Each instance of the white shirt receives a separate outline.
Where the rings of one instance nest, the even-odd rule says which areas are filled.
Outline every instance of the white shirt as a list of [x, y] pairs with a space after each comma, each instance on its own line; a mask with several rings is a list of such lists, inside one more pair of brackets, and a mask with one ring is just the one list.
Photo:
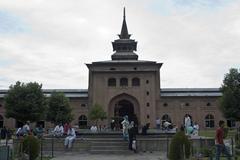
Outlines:
[[171, 125], [171, 123], [167, 121], [164, 122], [164, 127], [169, 127], [167, 126]]
[[68, 130], [68, 136], [70, 136], [75, 138], [76, 136], [75, 130], [76, 129], [72, 128]]

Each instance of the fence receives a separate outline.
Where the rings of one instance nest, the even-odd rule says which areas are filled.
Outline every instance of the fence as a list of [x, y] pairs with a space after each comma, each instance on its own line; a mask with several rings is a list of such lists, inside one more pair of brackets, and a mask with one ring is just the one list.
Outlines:
[[[206, 139], [200, 138], [198, 142], [193, 145], [192, 146], [192, 157], [194, 157], [198, 159], [200, 159], [204, 157], [209, 157], [210, 159], [214, 157], [215, 157], [216, 153], [216, 149], [214, 139], [211, 141], [210, 141]], [[233, 138], [229, 138], [231, 139], [225, 139], [224, 141], [225, 145], [229, 152], [232, 157], [233, 157], [235, 153], [234, 152], [234, 142]], [[226, 155], [222, 155], [223, 157]], [[193, 142], [192, 144], [194, 144]]]

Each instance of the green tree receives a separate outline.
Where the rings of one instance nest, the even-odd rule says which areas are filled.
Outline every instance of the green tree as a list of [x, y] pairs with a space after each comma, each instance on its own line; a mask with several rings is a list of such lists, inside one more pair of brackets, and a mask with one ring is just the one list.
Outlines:
[[70, 106], [69, 101], [70, 100], [66, 97], [65, 97], [64, 93], [58, 92], [53, 92], [51, 95], [50, 99], [49, 97], [48, 105], [47, 120], [51, 122], [56, 124], [59, 123], [64, 123], [68, 122], [68, 123], [72, 121], [73, 120], [72, 109]]
[[223, 83], [220, 89], [222, 93], [222, 97], [220, 99], [220, 108], [225, 117], [225, 118], [234, 120], [239, 121], [240, 119], [240, 71], [239, 73], [238, 69], [232, 68], [228, 71], [230, 72], [226, 74], [225, 75], [223, 82]]
[[183, 160], [190, 157], [191, 149], [191, 143], [188, 139], [188, 138], [185, 134], [183, 130], [181, 130], [175, 134], [172, 139], [170, 144], [169, 159], [172, 160]]
[[103, 120], [107, 118], [106, 113], [103, 109], [103, 107], [101, 105], [97, 104], [96, 104], [92, 107], [91, 108], [89, 114], [90, 121], [91, 120], [95, 121], [96, 125], [98, 125], [98, 121], [101, 120]]
[[26, 83], [22, 83], [18, 81], [15, 85], [11, 85], [5, 97], [4, 97], [6, 112], [5, 114], [7, 118], [13, 118], [19, 121], [24, 122], [30, 120], [28, 121], [35, 122], [41, 120], [45, 118], [46, 104], [46, 98], [43, 93], [41, 87], [42, 89], [42, 86], [35, 82]]

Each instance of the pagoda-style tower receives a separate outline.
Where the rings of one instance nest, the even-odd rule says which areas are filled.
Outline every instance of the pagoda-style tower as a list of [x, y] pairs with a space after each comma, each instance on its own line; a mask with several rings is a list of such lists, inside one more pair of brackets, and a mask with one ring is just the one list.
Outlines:
[[111, 56], [112, 58], [112, 60], [138, 60], [138, 55], [133, 52], [137, 50], [137, 42], [135, 40], [131, 39], [130, 38], [131, 34], [128, 33], [127, 25], [126, 20], [125, 11], [125, 7], [124, 9], [123, 16], [123, 20], [121, 32], [118, 36], [119, 36], [119, 39], [118, 39], [113, 42], [112, 41], [113, 50], [115, 53]]

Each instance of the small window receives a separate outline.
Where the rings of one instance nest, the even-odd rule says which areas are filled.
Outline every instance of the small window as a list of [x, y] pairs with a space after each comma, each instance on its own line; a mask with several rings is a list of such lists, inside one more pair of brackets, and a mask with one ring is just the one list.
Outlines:
[[163, 106], [166, 107], [168, 106], [168, 103], [164, 103]]
[[137, 70], [137, 67], [134, 67], [134, 70]]
[[2, 107], [2, 104], [0, 104], [0, 107]]
[[189, 103], [185, 103], [185, 106], [190, 106], [190, 104]]
[[210, 114], [208, 114], [207, 116], [206, 114], [205, 121], [205, 127], [208, 128], [214, 128], [215, 124], [214, 123], [214, 116]]
[[86, 107], [86, 104], [81, 104], [81, 107]]
[[210, 106], [211, 106], [211, 102], [210, 104], [209, 102], [205, 105]]
[[151, 118], [149, 117], [151, 116], [147, 115], [147, 119]]
[[108, 86], [112, 86], [110, 87], [116, 86], [116, 79], [114, 78], [109, 78], [108, 81]]
[[87, 117], [85, 115], [81, 115], [79, 118], [79, 128], [87, 128]]
[[120, 86], [128, 86], [128, 79], [126, 78], [121, 78], [120, 81]]
[[150, 83], [149, 82], [149, 80], [146, 80], [146, 84]]
[[140, 86], [140, 79], [138, 78], [133, 78], [132, 81], [132, 86]]
[[149, 95], [149, 91], [147, 91], [146, 94]]
[[147, 103], [146, 106], [149, 107], [150, 105], [150, 103]]

